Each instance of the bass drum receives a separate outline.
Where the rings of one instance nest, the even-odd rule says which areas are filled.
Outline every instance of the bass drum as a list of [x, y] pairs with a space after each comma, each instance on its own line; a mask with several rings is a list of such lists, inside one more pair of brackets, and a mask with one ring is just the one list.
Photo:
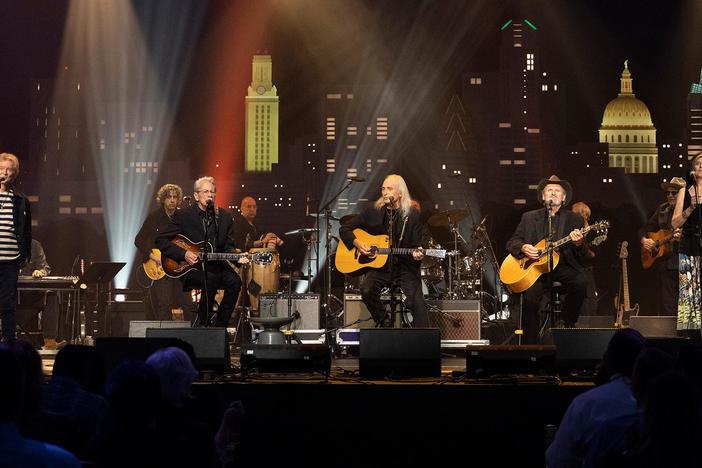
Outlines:
[[240, 273], [243, 285], [246, 285], [248, 291], [249, 303], [252, 309], [258, 310], [259, 300], [258, 295], [268, 293], [278, 293], [280, 285], [280, 263], [279, 254], [276, 249], [268, 248], [254, 248], [249, 250], [249, 253], [270, 253], [272, 257], [270, 261], [253, 261], [243, 267]]

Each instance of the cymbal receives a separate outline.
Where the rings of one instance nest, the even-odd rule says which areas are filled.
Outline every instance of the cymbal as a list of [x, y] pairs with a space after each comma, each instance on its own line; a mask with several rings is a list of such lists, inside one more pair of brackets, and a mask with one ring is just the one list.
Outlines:
[[463, 209], [453, 209], [439, 212], [431, 216], [427, 221], [429, 225], [437, 227], [444, 226], [448, 226], [456, 223], [460, 221], [468, 216], [467, 210]]
[[[311, 213], [307, 216], [316, 218], [325, 219], [326, 217], [327, 216], [323, 213], [320, 214], [316, 213]], [[340, 221], [340, 219], [336, 217], [332, 216], [330, 216], [329, 219], [333, 221]]]
[[292, 230], [284, 233], [284, 235], [291, 235], [302, 234], [316, 232], [319, 230], [316, 228], [300, 228], [298, 229]]

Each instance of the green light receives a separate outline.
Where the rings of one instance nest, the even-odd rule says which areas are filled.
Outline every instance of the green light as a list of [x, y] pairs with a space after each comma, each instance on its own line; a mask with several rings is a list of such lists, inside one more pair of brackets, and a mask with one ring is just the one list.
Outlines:
[[504, 30], [506, 28], [511, 24], [513, 20], [511, 19], [509, 20], [502, 25], [501, 30]]
[[524, 19], [524, 22], [530, 27], [534, 30], [537, 30], [536, 26], [528, 20], [526, 19]]

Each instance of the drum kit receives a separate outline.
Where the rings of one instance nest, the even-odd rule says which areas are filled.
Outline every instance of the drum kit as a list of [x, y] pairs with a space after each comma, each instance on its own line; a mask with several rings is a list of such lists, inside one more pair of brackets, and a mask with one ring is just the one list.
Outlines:
[[[459, 231], [458, 223], [469, 216], [469, 212], [464, 209], [452, 209], [436, 213], [427, 220], [429, 226], [437, 228], [448, 228], [453, 239], [447, 243], [452, 249], [447, 251], [445, 259], [425, 258], [422, 263], [421, 272], [425, 294], [433, 299], [461, 300], [468, 299], [480, 299], [482, 292], [482, 276], [483, 268], [487, 260], [487, 255], [485, 241], [481, 238], [477, 246], [469, 244]], [[443, 248], [431, 239], [428, 248]], [[473, 236], [473, 241], [480, 236]]]

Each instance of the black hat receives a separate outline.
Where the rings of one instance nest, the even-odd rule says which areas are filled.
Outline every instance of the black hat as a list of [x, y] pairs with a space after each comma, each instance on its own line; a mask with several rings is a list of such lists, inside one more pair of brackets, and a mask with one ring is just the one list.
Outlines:
[[543, 203], [543, 199], [542, 192], [546, 185], [552, 184], [556, 184], [561, 186], [565, 190], [566, 194], [565, 202], [562, 204], [567, 205], [571, 201], [572, 197], [572, 187], [570, 183], [566, 180], [562, 180], [556, 175], [552, 175], [549, 179], [542, 178], [537, 187], [537, 200], [539, 203]]

